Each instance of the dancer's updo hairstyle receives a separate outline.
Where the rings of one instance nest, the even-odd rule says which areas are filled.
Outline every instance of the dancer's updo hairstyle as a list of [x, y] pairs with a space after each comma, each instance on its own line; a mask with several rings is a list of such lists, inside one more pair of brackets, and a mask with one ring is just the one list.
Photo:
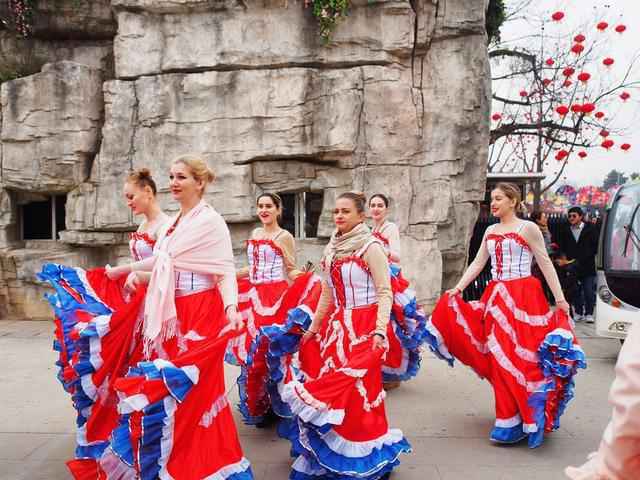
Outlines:
[[194, 154], [186, 154], [178, 157], [173, 160], [173, 163], [181, 163], [187, 166], [190, 170], [194, 178], [198, 181], [203, 181], [206, 187], [207, 184], [212, 183], [215, 179], [214, 171], [210, 168], [205, 160], [201, 156]]
[[142, 189], [146, 187], [150, 188], [154, 196], [157, 194], [157, 189], [156, 184], [152, 177], [149, 169], [145, 168], [140, 169], [135, 171], [130, 172], [126, 180], [127, 182], [135, 185]]
[[505, 195], [505, 196], [511, 200], [515, 200], [515, 212], [519, 214], [523, 214], [527, 212], [526, 205], [523, 203], [520, 188], [516, 184], [504, 182], [500, 182], [494, 186], [494, 190], [497, 189], [501, 190]]
[[383, 202], [386, 208], [390, 207], [389, 206], [389, 200], [387, 196], [381, 193], [376, 193], [369, 198], [369, 205], [370, 205], [373, 199], [376, 198], [380, 198]]
[[349, 192], [345, 192], [339, 195], [337, 199], [345, 198], [353, 201], [356, 207], [357, 213], [362, 213], [365, 211], [366, 201], [367, 201], [366, 196], [361, 192], [357, 192], [351, 191]]
[[256, 206], [258, 205], [260, 198], [267, 197], [271, 199], [276, 207], [281, 212], [277, 216], [277, 220], [280, 221], [282, 216], [283, 209], [282, 204], [283, 206], [282, 198], [276, 193], [266, 192], [261, 194], [256, 197]]

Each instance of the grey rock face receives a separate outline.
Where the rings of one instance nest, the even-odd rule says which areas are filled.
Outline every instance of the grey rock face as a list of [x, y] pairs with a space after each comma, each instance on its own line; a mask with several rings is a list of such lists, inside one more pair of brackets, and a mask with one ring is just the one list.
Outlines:
[[218, 176], [206, 197], [229, 221], [236, 252], [242, 254], [244, 240], [256, 222], [254, 202], [259, 192], [319, 192], [323, 200], [317, 239], [297, 240], [298, 264], [317, 260], [332, 229], [331, 209], [337, 195], [348, 190], [385, 193], [392, 198], [392, 217], [402, 231], [403, 267], [427, 308], [435, 302], [442, 288], [456, 281], [465, 264], [467, 247], [477, 212], [477, 201], [483, 197], [488, 138], [489, 80], [484, 18], [485, 1], [450, 0], [380, 1], [355, 0], [347, 18], [339, 24], [329, 45], [323, 45], [310, 11], [300, 1], [206, 0], [112, 0], [118, 32], [114, 40], [115, 79], [111, 80], [101, 60], [85, 66], [65, 62], [44, 68], [42, 73], [2, 85], [2, 187], [8, 190], [0, 197], [0, 246], [16, 242], [17, 207], [10, 200], [12, 189], [67, 193], [66, 228], [60, 239], [71, 246], [92, 245], [95, 256], [85, 260], [92, 266], [107, 258], [122, 260], [125, 234], [137, 224], [122, 199], [122, 186], [129, 169], [150, 168], [158, 184], [160, 203], [170, 213], [177, 209], [168, 192], [168, 171], [173, 158], [188, 152], [202, 153]]

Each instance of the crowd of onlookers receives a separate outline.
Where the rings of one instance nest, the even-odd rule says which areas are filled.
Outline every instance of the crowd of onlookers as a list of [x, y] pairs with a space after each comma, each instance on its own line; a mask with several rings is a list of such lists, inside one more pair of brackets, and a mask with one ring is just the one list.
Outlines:
[[[567, 300], [572, 307], [575, 322], [584, 321], [591, 324], [595, 321], [593, 316], [596, 297], [596, 271], [595, 260], [598, 246], [599, 232], [599, 224], [595, 215], [589, 222], [585, 217], [585, 212], [578, 206], [569, 208], [567, 215], [568, 223], [552, 234], [549, 228], [547, 216], [544, 212], [534, 211], [529, 218], [536, 223], [542, 232], [549, 253], [554, 263]], [[538, 269], [534, 268], [534, 275], [544, 281]]]

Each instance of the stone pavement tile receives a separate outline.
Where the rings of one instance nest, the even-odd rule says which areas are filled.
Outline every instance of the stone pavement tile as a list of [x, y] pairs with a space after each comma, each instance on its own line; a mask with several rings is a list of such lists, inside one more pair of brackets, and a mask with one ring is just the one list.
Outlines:
[[73, 458], [74, 457], [75, 441], [75, 435], [71, 434], [62, 434], [60, 435], [51, 435], [44, 444], [39, 447], [26, 458], [26, 461], [59, 461], [64, 462]]
[[273, 429], [264, 429], [264, 435], [259, 436], [255, 435], [249, 436], [241, 435], [240, 441], [245, 455], [251, 462], [262, 462], [266, 463], [270, 462], [279, 461], [287, 462], [289, 458], [290, 444], [289, 442], [279, 438]]
[[[391, 480], [442, 480], [435, 465], [404, 465], [401, 457], [401, 463], [399, 467], [394, 470]], [[288, 480], [291, 469], [290, 462], [269, 463], [264, 476], [259, 476], [254, 470], [255, 480]]]
[[0, 462], [0, 480], [69, 480], [71, 476], [64, 462], [54, 461], [19, 462], [12, 461], [10, 462]]
[[16, 461], [25, 459], [37, 449], [41, 447], [51, 439], [50, 435], [15, 433], [0, 433], [0, 461]]
[[[504, 465], [496, 466], [475, 466], [462, 465], [452, 466], [437, 466], [441, 480], [566, 480], [562, 472], [563, 468], [535, 467], [505, 467]], [[509, 458], [504, 458], [505, 463], [509, 462]]]
[[22, 338], [24, 339], [38, 337], [45, 337], [49, 336], [53, 339], [54, 325], [53, 321], [0, 321], [0, 337]]

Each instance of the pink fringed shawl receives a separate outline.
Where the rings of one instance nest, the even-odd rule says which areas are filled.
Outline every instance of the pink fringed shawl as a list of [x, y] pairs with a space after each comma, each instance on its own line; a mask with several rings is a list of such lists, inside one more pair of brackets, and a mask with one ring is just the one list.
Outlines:
[[[222, 216], [206, 203], [202, 201], [182, 218], [172, 233], [168, 237], [166, 228], [160, 233], [154, 254], [154, 264], [145, 302], [144, 329], [145, 343], [152, 342], [158, 338], [164, 340], [174, 337], [177, 332], [177, 319], [175, 303], [175, 270], [179, 270], [214, 275], [217, 282], [224, 276], [230, 275], [235, 279], [235, 271], [231, 241], [228, 228]], [[169, 227], [175, 224], [176, 217], [168, 223]]]

